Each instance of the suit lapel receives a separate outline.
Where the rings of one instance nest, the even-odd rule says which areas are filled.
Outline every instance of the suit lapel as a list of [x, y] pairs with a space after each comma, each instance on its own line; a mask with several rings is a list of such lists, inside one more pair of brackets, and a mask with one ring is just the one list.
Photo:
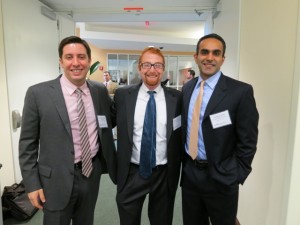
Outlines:
[[128, 97], [126, 100], [126, 105], [127, 121], [128, 132], [129, 138], [132, 143], [133, 139], [133, 135], [134, 117], [136, 104], [139, 90], [141, 84], [140, 84], [132, 86], [129, 90], [128, 88]]
[[225, 96], [227, 88], [226, 83], [226, 79], [224, 75], [221, 75], [217, 84], [214, 91], [213, 92], [211, 97], [206, 108], [206, 110], [203, 119], [204, 120], [209, 116], [214, 109]]
[[168, 142], [172, 133], [173, 129], [173, 120], [175, 113], [177, 104], [177, 100], [169, 90], [164, 86], [162, 86], [165, 94], [166, 103], [167, 117], [167, 142]]
[[52, 82], [50, 83], [49, 88], [49, 93], [52, 100], [64, 125], [66, 129], [68, 134], [72, 137], [71, 127], [67, 110], [64, 98], [62, 91], [60, 81], [60, 77], [62, 76], [60, 76]]
[[99, 98], [100, 98], [100, 95], [97, 90], [93, 85], [94, 84], [90, 83], [87, 79], [87, 84], [90, 91], [93, 103], [96, 116], [99, 115], [100, 115], [101, 108], [100, 105], [101, 102]]
[[[102, 129], [99, 129], [100, 127], [98, 120], [98, 115], [104, 115], [104, 113], [102, 109], [105, 107], [103, 105], [102, 107], [103, 101], [101, 101], [101, 94], [98, 88], [93, 85], [89, 80], [87, 80], [87, 84], [90, 91], [93, 103], [95, 114], [96, 122], [98, 127], [98, 131], [101, 138], [102, 134]], [[110, 118], [106, 118], [107, 121]]]
[[186, 122], [187, 119], [189, 107], [191, 97], [198, 80], [198, 76], [197, 78], [195, 78], [191, 80], [186, 84], [184, 85], [186, 85], [184, 94], [183, 98], [184, 96], [184, 102], [183, 100], [184, 107], [185, 113], [184, 111], [185, 118], [184, 118]]

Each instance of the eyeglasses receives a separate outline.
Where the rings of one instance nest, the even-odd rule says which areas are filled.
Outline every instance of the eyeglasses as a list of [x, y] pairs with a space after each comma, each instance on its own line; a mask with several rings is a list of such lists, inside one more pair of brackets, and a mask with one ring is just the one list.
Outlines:
[[144, 62], [146, 63], [141, 63], [141, 67], [144, 69], [151, 69], [152, 65], [154, 68], [155, 69], [164, 69], [164, 64], [160, 63], [156, 63], [152, 64], [148, 62]]

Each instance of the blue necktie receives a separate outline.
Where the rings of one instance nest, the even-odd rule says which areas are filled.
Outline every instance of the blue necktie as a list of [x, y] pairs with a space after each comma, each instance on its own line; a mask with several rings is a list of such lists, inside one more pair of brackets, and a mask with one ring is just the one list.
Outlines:
[[147, 91], [150, 96], [150, 97], [147, 104], [145, 114], [143, 130], [141, 145], [140, 159], [139, 172], [141, 177], [145, 179], [147, 179], [151, 176], [152, 172], [152, 168], [156, 166], [156, 153], [155, 155], [156, 149], [156, 105], [154, 97], [154, 91]]

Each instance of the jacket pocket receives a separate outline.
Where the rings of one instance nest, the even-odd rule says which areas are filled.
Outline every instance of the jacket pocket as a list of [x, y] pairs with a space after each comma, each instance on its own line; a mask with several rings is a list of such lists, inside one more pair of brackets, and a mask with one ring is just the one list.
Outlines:
[[50, 167], [42, 165], [39, 165], [39, 174], [45, 177], [50, 178], [51, 176], [52, 169]]
[[227, 158], [227, 159], [219, 163], [215, 164], [212, 170], [212, 175], [213, 179], [227, 186], [234, 186], [238, 185], [238, 178], [237, 174], [238, 170], [237, 167], [237, 163], [235, 157], [230, 157], [232, 158]]

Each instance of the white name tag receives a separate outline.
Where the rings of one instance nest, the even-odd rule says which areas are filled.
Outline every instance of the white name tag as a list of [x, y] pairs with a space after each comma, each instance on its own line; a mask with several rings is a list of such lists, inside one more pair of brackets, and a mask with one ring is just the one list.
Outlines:
[[181, 115], [180, 115], [175, 118], [173, 118], [173, 131], [181, 127]]
[[214, 129], [228, 125], [232, 124], [229, 114], [229, 111], [228, 110], [218, 113], [210, 115], [210, 119], [213, 127]]
[[106, 121], [106, 116], [104, 115], [101, 115], [97, 116], [97, 117], [100, 128], [108, 128], [107, 119]]

